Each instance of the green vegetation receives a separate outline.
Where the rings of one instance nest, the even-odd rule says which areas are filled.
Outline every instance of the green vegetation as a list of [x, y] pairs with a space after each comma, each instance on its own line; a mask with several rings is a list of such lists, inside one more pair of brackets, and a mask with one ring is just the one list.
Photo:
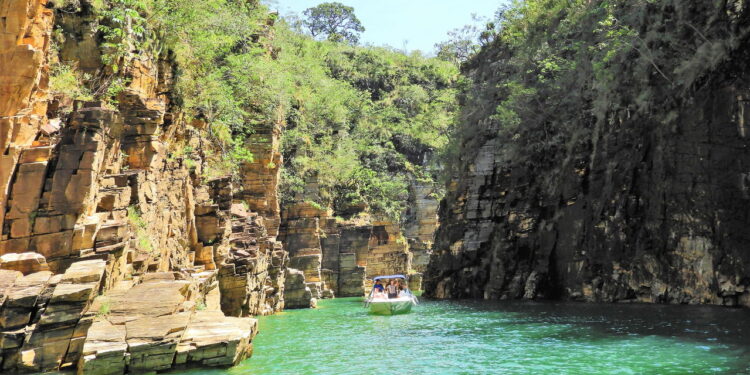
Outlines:
[[[65, 6], [93, 11], [99, 23], [98, 32], [104, 41], [102, 62], [106, 69], [102, 87], [94, 90], [93, 96], [113, 100], [124, 86], [129, 64], [137, 56], [161, 57], [175, 62], [172, 102], [190, 118], [206, 122], [215, 148], [203, 150], [209, 165], [202, 167], [203, 179], [236, 173], [242, 164], [256, 159], [247, 147], [247, 140], [259, 127], [284, 126], [282, 149], [284, 155], [281, 187], [283, 202], [313, 200], [345, 217], [362, 209], [374, 214], [398, 219], [405, 207], [408, 180], [435, 181], [435, 157], [446, 145], [457, 107], [455, 86], [460, 73], [455, 64], [414, 53], [409, 55], [387, 48], [355, 46], [359, 34], [364, 29], [351, 8], [335, 3], [327, 3], [308, 10], [305, 24], [312, 35], [326, 37], [320, 41], [285, 22], [254, 0], [101, 0], [88, 7], [73, 4]], [[57, 80], [59, 87], [75, 86], [76, 73], [62, 69]], [[304, 187], [315, 183], [320, 187], [313, 198]], [[169, 159], [184, 158], [189, 152], [177, 149]], [[267, 163], [266, 168], [276, 168], [275, 163]]]
[[[739, 43], [725, 36], [736, 15], [719, 3], [701, 2], [686, 3], [674, 0], [595, 1], [543, 0], [517, 1], [489, 24], [482, 37], [486, 46], [463, 65], [466, 74], [475, 78], [475, 83], [465, 86], [462, 94], [465, 105], [459, 127], [446, 154], [449, 175], [456, 173], [488, 138], [498, 137], [503, 144], [503, 151], [509, 167], [529, 168], [574, 165], [584, 171], [587, 164], [585, 150], [595, 148], [603, 133], [641, 115], [647, 119], [623, 128], [629, 131], [659, 123], [667, 124], [673, 121], [675, 106], [685, 94], [695, 89], [710, 72], [720, 66]], [[560, 175], [538, 171], [538, 177], [547, 181], [541, 184], [552, 188], [559, 183]]]
[[360, 33], [366, 31], [354, 12], [354, 8], [347, 6], [337, 2], [327, 2], [303, 11], [306, 18], [304, 24], [312, 35], [313, 37], [324, 36], [328, 41], [339, 42], [346, 41], [353, 44], [357, 44]]
[[128, 66], [139, 57], [167, 59], [176, 62], [174, 96], [175, 104], [190, 117], [200, 119], [210, 124], [210, 134], [220, 150], [214, 157], [213, 171], [218, 174], [233, 173], [241, 162], [252, 160], [252, 156], [244, 147], [244, 138], [252, 133], [255, 123], [275, 120], [274, 87], [258, 80], [258, 75], [246, 68], [244, 64], [249, 59], [262, 59], [270, 53], [262, 39], [269, 30], [273, 16], [255, 1], [233, 0], [211, 0], [192, 2], [173, 0], [70, 0], [56, 6], [65, 14], [81, 13], [96, 20], [96, 29], [103, 43], [101, 61], [105, 68], [95, 76], [78, 74], [75, 68], [60, 62], [53, 66], [52, 82], [53, 90], [63, 92], [75, 98], [92, 98], [115, 104], [118, 93], [126, 88]]
[[[435, 179], [424, 159], [429, 153], [438, 153], [447, 144], [449, 131], [457, 106], [454, 85], [458, 77], [458, 69], [453, 64], [415, 54], [409, 56], [384, 48], [360, 47], [329, 41], [317, 41], [292, 29], [284, 22], [268, 15], [262, 7], [224, 2], [210, 2], [190, 5], [183, 4], [171, 11], [166, 24], [179, 25], [179, 38], [172, 42], [181, 71], [178, 88], [185, 105], [207, 119], [214, 134], [228, 145], [231, 166], [236, 166], [238, 160], [252, 161], [252, 155], [244, 147], [244, 140], [258, 124], [285, 123], [282, 142], [285, 163], [282, 170], [282, 197], [285, 202], [308, 199], [304, 194], [306, 184], [316, 182], [320, 188], [318, 203], [343, 213], [351, 205], [365, 205], [371, 212], [397, 219], [405, 207], [408, 180], [415, 177]], [[206, 19], [186, 18], [190, 14], [210, 15]], [[274, 34], [272, 40], [261, 36]], [[276, 21], [272, 27], [265, 20]], [[239, 11], [239, 17], [229, 17]], [[206, 7], [213, 4], [210, 12]]]
[[52, 66], [50, 77], [50, 90], [53, 95], [58, 94], [64, 94], [69, 96], [74, 99], [85, 100], [93, 100], [93, 95], [90, 91], [83, 83], [83, 78], [79, 72], [77, 72], [75, 68], [64, 64], [56, 64]]
[[[398, 219], [406, 202], [408, 181], [413, 178], [424, 178], [429, 181], [435, 180], [428, 162], [430, 154], [437, 153], [447, 144], [449, 131], [457, 108], [455, 84], [459, 74], [455, 65], [435, 59], [428, 59], [418, 54], [406, 55], [386, 48], [360, 47], [326, 41], [317, 41], [281, 26], [274, 43], [280, 51], [277, 59], [268, 62], [275, 65], [270, 71], [289, 84], [286, 88], [286, 125], [282, 143], [285, 160], [282, 183], [283, 198], [288, 201], [303, 198], [306, 184], [315, 183], [319, 186], [319, 203], [333, 208], [339, 215], [346, 215], [348, 207], [365, 205], [371, 212]], [[279, 77], [280, 72], [286, 72], [286, 77]]]
[[[448, 33], [448, 39], [435, 45], [437, 56], [440, 59], [458, 64], [463, 63], [474, 55], [493, 38], [496, 27], [495, 21], [475, 14], [472, 15], [473, 23], [450, 31]], [[500, 8], [494, 16], [496, 20], [502, 18], [506, 8]]]
[[116, 74], [125, 61], [124, 60], [135, 46], [143, 41], [146, 33], [146, 14], [148, 2], [141, 0], [107, 0], [107, 5], [99, 9], [100, 21], [99, 29], [104, 40], [103, 46], [102, 62]]
[[138, 250], [139, 249], [150, 253], [154, 251], [151, 241], [150, 237], [147, 230], [148, 225], [142, 217], [140, 210], [136, 206], [132, 205], [127, 208], [128, 218], [129, 221], [136, 231], [136, 238]]
[[111, 304], [109, 298], [104, 297], [100, 297], [101, 299], [98, 310], [97, 311], [96, 316], [100, 318], [105, 317], [110, 314], [111, 308]]

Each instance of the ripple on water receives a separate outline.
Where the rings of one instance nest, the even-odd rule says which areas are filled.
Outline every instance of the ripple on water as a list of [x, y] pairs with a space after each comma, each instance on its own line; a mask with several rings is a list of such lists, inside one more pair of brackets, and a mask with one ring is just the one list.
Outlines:
[[428, 301], [415, 308], [413, 314], [389, 317], [367, 315], [358, 298], [321, 301], [318, 310], [298, 310], [259, 319], [261, 332], [255, 341], [255, 352], [253, 358], [230, 370], [190, 371], [191, 374], [271, 375], [408, 374], [443, 374], [447, 375], [482, 374], [750, 374], [750, 327], [746, 327], [750, 311], [704, 307], [633, 305], [600, 305], [565, 303]]

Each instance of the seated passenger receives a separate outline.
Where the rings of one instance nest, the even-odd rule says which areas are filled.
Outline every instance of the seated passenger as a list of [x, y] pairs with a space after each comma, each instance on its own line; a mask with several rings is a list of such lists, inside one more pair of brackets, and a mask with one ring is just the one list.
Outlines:
[[408, 295], [408, 289], [403, 280], [402, 279], [399, 283], [398, 287], [399, 289], [399, 297], [409, 296]]
[[389, 285], [386, 288], [388, 294], [388, 298], [398, 298], [398, 287], [394, 278], [393, 280], [391, 280]]
[[384, 298], [384, 288], [382, 284], [381, 280], [376, 280], [374, 285], [373, 288], [373, 297], [376, 298]]

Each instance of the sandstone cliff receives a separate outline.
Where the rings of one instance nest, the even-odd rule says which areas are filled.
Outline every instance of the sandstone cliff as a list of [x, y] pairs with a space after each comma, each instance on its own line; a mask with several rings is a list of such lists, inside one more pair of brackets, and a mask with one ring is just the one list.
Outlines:
[[[368, 292], [372, 278], [379, 275], [400, 274], [410, 275], [410, 288], [420, 291], [422, 276], [428, 262], [434, 233], [437, 227], [437, 202], [432, 184], [411, 181], [409, 194], [410, 208], [404, 219], [397, 222], [387, 219], [379, 219], [365, 212], [365, 207], [347, 206], [345, 212], [337, 212], [314, 203], [320, 199], [321, 189], [313, 178], [306, 185], [305, 191], [283, 206], [279, 238], [290, 255], [290, 268], [303, 271], [307, 290], [296, 292], [302, 300], [294, 305], [306, 306], [309, 298], [350, 297], [361, 296]], [[345, 214], [350, 217], [346, 219], [333, 214]]]
[[[283, 309], [287, 254], [276, 239], [279, 223], [277, 191], [278, 169], [244, 165], [245, 179], [238, 185], [231, 176], [207, 178], [203, 174], [212, 145], [200, 120], [188, 120], [172, 99], [173, 63], [166, 54], [128, 51], [119, 73], [101, 65], [102, 41], [89, 6], [63, 12], [42, 0], [1, 0], [0, 7], [0, 367], [3, 373], [69, 370], [95, 374], [141, 373], [193, 366], [232, 366], [252, 353], [251, 339], [257, 332], [256, 321], [248, 316], [270, 314]], [[124, 85], [114, 101], [75, 101], [64, 93], [48, 93], [49, 63], [61, 58], [90, 74], [88, 85], [121, 78]], [[277, 159], [278, 126], [272, 126], [267, 134], [258, 131], [258, 138], [249, 140], [260, 162]], [[54, 27], [57, 46], [50, 48]]]
[[528, 7], [510, 17], [497, 38], [466, 66], [474, 81], [467, 97], [459, 149], [461, 155], [440, 208], [441, 223], [426, 278], [426, 295], [441, 298], [527, 299], [550, 298], [601, 301], [707, 304], [750, 306], [750, 221], [748, 117], [748, 3], [744, 1], [710, 1], [596, 2], [541, 10], [533, 19]]

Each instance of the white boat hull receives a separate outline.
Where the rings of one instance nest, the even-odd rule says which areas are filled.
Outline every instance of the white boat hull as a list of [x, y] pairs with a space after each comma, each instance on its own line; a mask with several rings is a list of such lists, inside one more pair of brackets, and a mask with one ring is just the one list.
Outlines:
[[370, 313], [378, 315], [390, 315], [405, 314], [410, 312], [414, 303], [411, 298], [399, 298], [397, 299], [384, 300], [380, 299], [371, 301], [369, 304]]

